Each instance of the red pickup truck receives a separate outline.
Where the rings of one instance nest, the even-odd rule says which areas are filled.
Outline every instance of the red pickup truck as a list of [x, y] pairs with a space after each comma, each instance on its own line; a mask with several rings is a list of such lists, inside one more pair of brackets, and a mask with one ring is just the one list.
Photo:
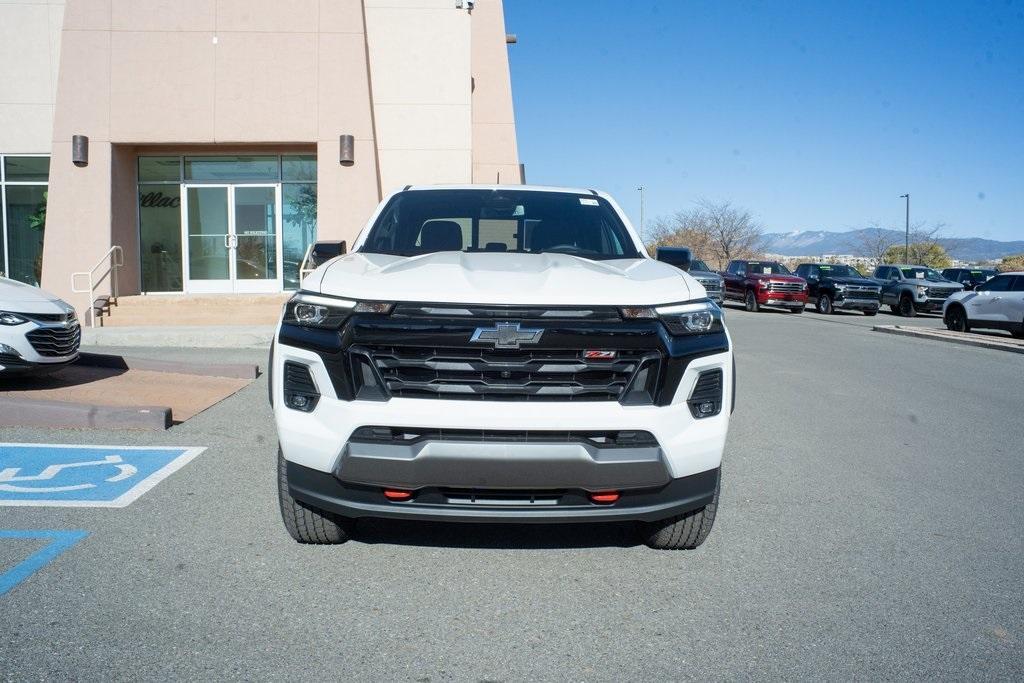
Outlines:
[[805, 280], [792, 274], [783, 264], [773, 261], [733, 260], [728, 263], [727, 270], [721, 273], [724, 280], [724, 299], [744, 302], [747, 311], [757, 312], [761, 306], [782, 307], [794, 313], [802, 313], [807, 301], [807, 284]]

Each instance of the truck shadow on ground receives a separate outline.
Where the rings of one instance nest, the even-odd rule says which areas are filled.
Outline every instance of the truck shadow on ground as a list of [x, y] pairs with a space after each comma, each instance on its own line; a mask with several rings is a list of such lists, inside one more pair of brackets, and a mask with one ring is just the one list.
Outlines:
[[509, 524], [422, 522], [401, 520], [364, 519], [359, 521], [354, 534], [354, 540], [359, 543], [451, 548], [496, 549], [530, 549], [629, 548], [641, 545], [634, 525], [629, 523], [569, 524]]

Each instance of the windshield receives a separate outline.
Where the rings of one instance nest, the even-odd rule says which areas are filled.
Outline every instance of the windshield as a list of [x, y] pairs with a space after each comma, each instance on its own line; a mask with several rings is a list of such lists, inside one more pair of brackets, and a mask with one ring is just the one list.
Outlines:
[[785, 266], [777, 262], [756, 262], [752, 261], [747, 263], [747, 268], [746, 273], [751, 274], [789, 275], [791, 274]]
[[910, 279], [921, 279], [931, 281], [945, 281], [946, 279], [933, 269], [925, 267], [916, 267], [912, 268], [900, 268], [905, 278]]
[[609, 203], [599, 196], [559, 192], [477, 189], [409, 190], [395, 195], [377, 219], [360, 251], [405, 256], [451, 251], [508, 253], [559, 253], [597, 260], [641, 257], [623, 223]]
[[841, 277], [860, 278], [864, 276], [854, 267], [846, 265], [823, 265], [819, 267], [822, 277]]
[[698, 259], [694, 259], [691, 263], [690, 271], [694, 271], [715, 272], [706, 265], [706, 263]]

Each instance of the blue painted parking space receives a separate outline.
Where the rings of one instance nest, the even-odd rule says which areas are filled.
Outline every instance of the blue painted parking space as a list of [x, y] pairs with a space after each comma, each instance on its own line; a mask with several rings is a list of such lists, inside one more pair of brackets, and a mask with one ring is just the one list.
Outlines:
[[43, 547], [30, 554], [26, 558], [0, 574], [0, 596], [6, 594], [20, 583], [52, 561], [62, 553], [88, 535], [86, 531], [34, 530], [0, 530], [0, 544], [5, 539], [16, 539], [43, 540], [48, 541]]
[[0, 505], [82, 507], [124, 507], [200, 454], [205, 449], [188, 447], [144, 447], [31, 444], [0, 444]]

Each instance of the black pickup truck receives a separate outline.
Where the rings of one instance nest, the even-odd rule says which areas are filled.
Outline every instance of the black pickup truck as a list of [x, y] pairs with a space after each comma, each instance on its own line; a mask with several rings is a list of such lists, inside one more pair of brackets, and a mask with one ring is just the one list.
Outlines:
[[830, 314], [838, 310], [860, 310], [867, 316], [875, 316], [880, 306], [880, 285], [873, 280], [866, 278], [852, 266], [844, 264], [802, 263], [796, 269], [795, 274], [805, 279], [808, 284], [808, 303], [813, 302], [817, 311], [823, 314]]

